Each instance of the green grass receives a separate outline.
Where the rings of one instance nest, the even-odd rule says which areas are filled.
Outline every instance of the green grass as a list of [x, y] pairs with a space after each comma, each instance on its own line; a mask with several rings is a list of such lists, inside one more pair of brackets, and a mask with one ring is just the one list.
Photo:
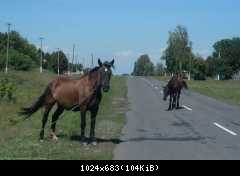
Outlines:
[[188, 81], [188, 82], [190, 89], [192, 89], [204, 95], [209, 96], [221, 101], [225, 102], [229, 104], [238, 105], [240, 105], [240, 81], [229, 80], [225, 81], [208, 80], [206, 81]]
[[[42, 114], [41, 110], [30, 119], [24, 122], [17, 114], [21, 107], [29, 106], [45, 90], [46, 85], [56, 76], [50, 73], [45, 73], [41, 75], [36, 71], [31, 72], [11, 72], [6, 76], [17, 85], [17, 92], [16, 94], [17, 100], [16, 104], [4, 101], [0, 103], [0, 159], [66, 159], [89, 160], [110, 160], [113, 156], [113, 150], [121, 134], [121, 130], [125, 123], [125, 113], [127, 109], [126, 97], [127, 95], [126, 81], [124, 77], [113, 77], [111, 81], [112, 87], [110, 93], [103, 93], [103, 100], [101, 104], [99, 113], [97, 117], [96, 130], [96, 138], [106, 139], [106, 141], [100, 143], [96, 146], [89, 146], [85, 147], [81, 145], [78, 140], [73, 140], [71, 136], [78, 136], [80, 132], [80, 113], [76, 112], [65, 112], [57, 125], [57, 129], [59, 137], [59, 142], [55, 143], [49, 138], [50, 130], [49, 122], [45, 133], [45, 139], [44, 143], [40, 143], [38, 140], [41, 124]], [[87, 137], [89, 134], [90, 123], [88, 113], [87, 120]], [[0, 77], [5, 77], [5, 73], [0, 73]], [[51, 113], [48, 120], [51, 121]]]
[[[198, 81], [192, 80], [187, 82], [189, 86], [189, 88], [204, 95], [211, 97], [229, 104], [236, 105], [240, 105], [240, 81], [228, 80], [224, 81], [220, 81], [209, 79], [205, 81]], [[166, 81], [170, 78], [168, 77], [153, 77], [155, 78], [164, 81]]]

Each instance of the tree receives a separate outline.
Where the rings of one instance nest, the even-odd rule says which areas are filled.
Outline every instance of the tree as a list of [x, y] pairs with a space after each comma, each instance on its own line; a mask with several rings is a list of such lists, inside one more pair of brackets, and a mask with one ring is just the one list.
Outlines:
[[[53, 52], [50, 57], [48, 56], [46, 57], [49, 57], [47, 61], [47, 66], [48, 66], [47, 68], [52, 71], [56, 73], [58, 73], [58, 50], [57, 52]], [[65, 52], [59, 51], [59, 68], [60, 74], [61, 74], [68, 70], [68, 60], [65, 54], [63, 53]]]
[[192, 44], [189, 40], [189, 38], [188, 33], [186, 28], [182, 26], [177, 26], [174, 32], [169, 32], [169, 38], [167, 44], [168, 45], [161, 59], [166, 61], [167, 70], [172, 73], [175, 72], [185, 70], [190, 70], [190, 64], [192, 61], [193, 57], [192, 48]]
[[200, 56], [196, 56], [193, 61], [193, 68], [192, 72], [194, 76], [194, 79], [197, 80], [205, 80], [207, 75], [207, 62]]
[[137, 59], [137, 63], [136, 61], [134, 67], [133, 75], [138, 76], [149, 76], [154, 75], [154, 65], [151, 61], [148, 55], [144, 55], [140, 56], [138, 60]]
[[[24, 70], [24, 71], [28, 70], [32, 67], [37, 64], [39, 64], [38, 60], [38, 56], [36, 47], [28, 42], [28, 41], [21, 36], [18, 32], [14, 31], [13, 31], [8, 35], [10, 35], [10, 39], [9, 56], [9, 67], [16, 70]], [[0, 33], [0, 69], [4, 69], [6, 62], [6, 53], [7, 37], [7, 33]]]
[[163, 76], [165, 73], [165, 69], [162, 63], [157, 63], [157, 65], [155, 67], [155, 75], [159, 76]]
[[234, 38], [230, 39], [224, 39], [217, 42], [213, 45], [214, 51], [213, 53], [210, 61], [214, 61], [214, 72], [220, 74], [223, 79], [231, 79], [233, 74], [237, 73], [240, 69], [240, 38]]
[[[46, 69], [50, 68], [49, 63], [50, 65], [51, 55], [51, 54], [47, 52], [48, 53], [43, 53], [43, 68]], [[39, 52], [39, 54], [40, 54], [40, 53]]]
[[16, 31], [12, 31], [10, 34], [10, 48], [11, 48], [18, 51], [18, 52], [30, 57], [34, 63], [35, 62], [37, 65], [39, 62], [37, 48], [32, 44], [31, 44], [25, 39], [17, 32]]
[[31, 67], [33, 62], [32, 62], [31, 58], [27, 55], [22, 54], [24, 53], [19, 53], [17, 50], [13, 50], [10, 52], [9, 59], [9, 63], [10, 67], [14, 69], [15, 70], [19, 70], [26, 71], [30, 70]]

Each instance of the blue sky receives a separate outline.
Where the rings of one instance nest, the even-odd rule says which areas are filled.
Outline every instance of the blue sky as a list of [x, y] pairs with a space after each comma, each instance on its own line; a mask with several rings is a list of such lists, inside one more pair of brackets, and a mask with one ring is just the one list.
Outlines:
[[52, 51], [56, 48], [61, 48], [67, 53], [71, 53], [71, 46], [76, 43], [76, 51], [80, 63], [85, 59], [85, 65], [89, 65], [91, 52], [96, 57], [100, 57], [104, 60], [109, 60], [116, 55], [116, 68], [115, 73], [127, 73], [131, 72], [134, 63], [139, 55], [145, 53], [149, 54], [154, 63], [160, 62], [160, 56], [166, 45], [168, 37], [168, 32], [173, 30], [179, 24], [187, 27], [189, 33], [190, 39], [193, 43], [194, 52], [198, 53], [203, 56], [206, 56], [212, 52], [212, 46], [214, 42], [220, 39], [240, 36], [240, 13], [239, 9], [240, 5], [240, 1], [236, 0], [203, 0], [199, 1], [193, 0], [120, 0], [90, 0], [86, 1], [80, 0], [2, 0], [0, 8], [0, 32], [6, 32], [6, 22], [10, 22], [13, 24], [12, 28], [18, 31], [31, 42], [39, 46], [39, 36], [45, 37], [44, 44], [44, 51]]

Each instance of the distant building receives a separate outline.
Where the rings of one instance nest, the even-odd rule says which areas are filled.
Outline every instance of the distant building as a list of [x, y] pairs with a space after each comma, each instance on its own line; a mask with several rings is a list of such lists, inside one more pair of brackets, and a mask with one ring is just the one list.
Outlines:
[[234, 74], [232, 77], [233, 80], [240, 80], [240, 71], [237, 72], [239, 73]]

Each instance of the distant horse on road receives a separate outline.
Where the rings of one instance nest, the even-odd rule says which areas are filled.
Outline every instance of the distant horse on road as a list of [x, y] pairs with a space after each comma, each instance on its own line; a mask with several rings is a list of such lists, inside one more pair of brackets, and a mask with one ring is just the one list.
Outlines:
[[42, 121], [42, 128], [40, 134], [40, 141], [43, 141], [44, 137], [44, 130], [48, 117], [49, 113], [54, 105], [57, 104], [57, 109], [54, 113], [52, 117], [52, 122], [51, 126], [52, 132], [52, 138], [57, 141], [58, 139], [55, 133], [56, 123], [60, 116], [65, 110], [80, 111], [81, 113], [81, 143], [86, 144], [85, 130], [86, 124], [86, 112], [89, 111], [91, 112], [91, 121], [90, 138], [90, 142], [95, 145], [96, 144], [95, 131], [95, 127], [96, 117], [99, 109], [99, 105], [101, 101], [102, 97], [102, 90], [107, 93], [110, 89], [110, 81], [112, 73], [111, 68], [114, 67], [114, 61], [102, 63], [100, 59], [98, 59], [99, 66], [93, 69], [78, 79], [75, 80], [66, 78], [62, 78], [60, 77], [52, 81], [47, 87], [45, 91], [31, 107], [27, 108], [23, 108], [19, 115], [24, 115], [27, 119], [36, 112], [42, 107], [44, 107], [44, 113]]
[[166, 101], [168, 96], [170, 96], [169, 105], [168, 111], [169, 109], [169, 111], [175, 109], [173, 108], [180, 109], [180, 105], [179, 104], [181, 92], [182, 88], [184, 88], [188, 89], [188, 86], [186, 82], [183, 78], [182, 74], [178, 73], [177, 74], [173, 76], [166, 86], [164, 88], [164, 92], [163, 90], [164, 95], [163, 100]]

